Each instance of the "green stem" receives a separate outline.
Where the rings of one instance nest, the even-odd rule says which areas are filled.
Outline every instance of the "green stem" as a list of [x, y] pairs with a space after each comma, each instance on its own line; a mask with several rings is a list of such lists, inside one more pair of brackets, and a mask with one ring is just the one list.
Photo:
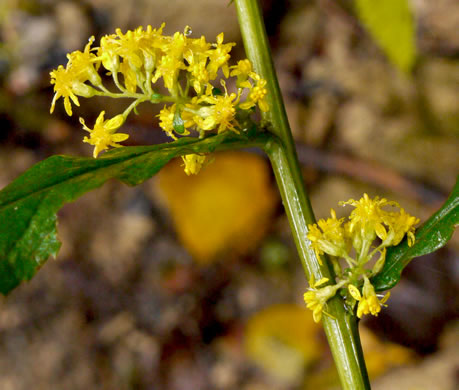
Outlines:
[[[266, 144], [265, 149], [270, 159], [292, 231], [295, 243], [308, 281], [313, 275], [316, 281], [326, 277], [333, 281], [334, 277], [332, 268], [327, 261], [324, 265], [320, 265], [306, 237], [308, 230], [308, 224], [313, 224], [315, 220], [310, 202], [304, 188], [302, 177], [293, 139], [288, 122], [269, 47], [260, 7], [257, 0], [235, 0], [241, 30], [247, 55], [252, 62], [257, 73], [267, 81], [269, 111], [262, 116], [268, 122], [270, 131], [276, 135], [279, 139], [273, 139]], [[322, 321], [341, 381], [343, 389], [358, 390], [370, 389], [355, 316], [345, 310], [343, 299], [339, 296], [335, 296], [328, 302], [325, 310], [331, 316], [323, 316]]]

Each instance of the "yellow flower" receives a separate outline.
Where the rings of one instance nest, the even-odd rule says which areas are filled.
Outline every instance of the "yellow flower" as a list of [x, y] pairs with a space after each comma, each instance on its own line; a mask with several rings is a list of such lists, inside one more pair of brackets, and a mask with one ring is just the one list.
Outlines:
[[118, 37], [114, 34], [110, 34], [102, 37], [100, 41], [100, 46], [97, 53], [101, 60], [103, 66], [109, 71], [113, 74], [114, 73], [118, 72], [120, 62], [118, 54], [118, 48], [119, 46], [116, 39]]
[[164, 40], [162, 35], [162, 31], [165, 25], [164, 22], [159, 29], [153, 29], [149, 24], [144, 32], [142, 25], [134, 30], [128, 30], [124, 35], [121, 31], [121, 29], [116, 29], [116, 40], [118, 47], [117, 54], [127, 61], [132, 67], [140, 69], [144, 65], [145, 57], [151, 56], [155, 54], [155, 49], [163, 46]]
[[51, 104], [50, 113], [53, 113], [55, 106], [56, 101], [61, 97], [65, 98], [64, 99], [64, 105], [66, 112], [69, 116], [72, 116], [72, 109], [70, 99], [76, 106], [80, 105], [77, 97], [73, 88], [76, 76], [72, 68], [67, 69], [60, 65], [57, 69], [50, 72], [51, 80], [51, 84], [54, 84], [54, 88], [55, 94]]
[[383, 244], [387, 246], [398, 245], [406, 234], [408, 239], [408, 245], [411, 246], [414, 244], [415, 240], [414, 232], [415, 230], [414, 225], [418, 224], [421, 221], [419, 219], [405, 212], [405, 211], [402, 207], [399, 212], [388, 212], [382, 217], [385, 224], [389, 227], [389, 231], [387, 235], [383, 240]]
[[368, 277], [364, 276], [363, 296], [361, 294], [357, 287], [349, 283], [348, 289], [350, 294], [355, 300], [359, 302], [357, 310], [357, 316], [361, 319], [362, 315], [371, 314], [375, 316], [378, 316], [382, 306], [388, 306], [384, 304], [390, 298], [390, 292], [388, 292], [380, 301], [375, 293], [374, 287], [371, 284]]
[[267, 94], [267, 90], [265, 87], [267, 82], [263, 79], [257, 74], [251, 71], [250, 77], [256, 82], [254, 86], [248, 81], [243, 82], [239, 85], [243, 87], [249, 88], [249, 94], [246, 101], [240, 105], [240, 108], [247, 110], [258, 104], [261, 111], [265, 112], [269, 111], [269, 107], [268, 103], [265, 98]]
[[225, 95], [203, 95], [198, 100], [199, 103], [204, 102], [209, 104], [209, 106], [203, 106], [198, 111], [198, 115], [195, 115], [193, 118], [199, 129], [206, 130], [204, 131], [215, 129], [218, 125], [218, 132], [220, 133], [228, 129], [237, 132], [237, 129], [235, 128], [238, 124], [235, 118], [236, 113], [236, 109], [235, 107], [239, 101], [239, 94], [234, 93], [228, 94], [225, 82], [221, 80], [222, 85], [225, 91]]
[[230, 76], [237, 76], [237, 82], [238, 88], [240, 83], [245, 81], [247, 80], [249, 76], [253, 71], [252, 63], [247, 59], [242, 60], [238, 61], [237, 65], [231, 66], [230, 69], [231, 69]]
[[187, 71], [191, 75], [190, 82], [198, 95], [202, 93], [202, 87], [208, 83], [211, 79], [207, 68], [208, 52], [211, 46], [209, 42], [208, 44], [203, 36], [199, 39], [187, 39], [187, 46], [184, 52], [183, 56], [188, 64]]
[[206, 156], [201, 156], [197, 154], [187, 154], [189, 155], [182, 156], [184, 163], [185, 168], [184, 169], [185, 172], [188, 176], [193, 174], [194, 175], [198, 174], [202, 167], [206, 159]]
[[124, 117], [120, 114], [108, 120], [104, 120], [105, 111], [101, 111], [97, 119], [93, 130], [86, 126], [83, 118], [80, 118], [80, 122], [83, 126], [84, 129], [90, 133], [90, 137], [84, 137], [83, 142], [85, 142], [95, 146], [93, 155], [95, 159], [100, 152], [109, 148], [109, 146], [114, 147], [118, 147], [123, 146], [117, 143], [126, 140], [129, 136], [128, 134], [116, 133], [115, 132], [124, 122]]
[[[359, 252], [362, 246], [369, 246], [376, 236], [380, 238], [383, 246], [398, 245], [406, 233], [408, 237], [408, 244], [411, 246], [414, 242], [414, 225], [419, 224], [419, 219], [408, 214], [404, 211], [397, 202], [377, 197], [371, 199], [365, 194], [358, 202], [352, 199], [346, 202], [340, 202], [340, 205], [344, 205], [349, 204], [355, 207], [350, 216], [350, 221], [347, 227], [349, 234], [353, 236], [353, 241], [355, 249]], [[400, 211], [387, 211], [382, 208], [386, 206], [390, 206], [400, 208]]]
[[340, 285], [327, 286], [319, 289], [316, 288], [328, 282], [330, 280], [327, 278], [323, 278], [317, 282], [314, 281], [314, 277], [313, 276], [309, 282], [310, 287], [308, 291], [304, 294], [304, 298], [307, 308], [313, 311], [313, 318], [316, 323], [320, 322], [322, 315], [324, 306], [329, 299], [335, 295]]
[[112, 73], [117, 73], [120, 62], [119, 57], [123, 58], [132, 68], [138, 71], [143, 67], [148, 72], [152, 72], [154, 68], [156, 59], [159, 54], [160, 49], [166, 44], [166, 37], [162, 37], [162, 31], [165, 25], [164, 22], [159, 29], [154, 29], [149, 25], [145, 31], [142, 26], [132, 31], [128, 30], [124, 35], [119, 28], [116, 30], [116, 34], [107, 35], [101, 38], [98, 54], [104, 67]]
[[164, 106], [163, 108], [160, 112], [158, 116], [160, 121], [159, 125], [168, 135], [174, 138], [176, 137], [173, 134], [173, 121], [176, 108], [175, 104], [171, 105], [173, 106], [168, 107]]
[[203, 61], [196, 62], [189, 65], [187, 69], [191, 74], [190, 81], [194, 89], [197, 94], [201, 94], [202, 90], [202, 86], [207, 84], [210, 80], [209, 74], [206, 67], [206, 59], [201, 60]]
[[185, 60], [190, 64], [195, 64], [193, 63], [201, 62], [208, 57], [208, 52], [211, 47], [211, 44], [207, 42], [204, 36], [201, 36], [201, 38], [195, 39], [187, 38], [187, 46], [184, 55]]
[[83, 52], [79, 51], [75, 51], [67, 55], [68, 61], [68, 67], [72, 67], [72, 73], [79, 81], [84, 82], [88, 80], [95, 86], [101, 85], [101, 79], [99, 75], [93, 65], [98, 62], [98, 57], [93, 53], [91, 53], [91, 46], [94, 41], [93, 35], [90, 39]]
[[141, 42], [146, 40], [142, 27], [140, 27], [133, 31], [129, 29], [124, 35], [119, 27], [116, 31], [117, 38], [116, 42], [118, 47], [117, 50], [117, 54], [120, 56], [131, 66], [138, 69], [142, 67], [143, 63], [143, 54], [140, 50], [139, 46]]
[[182, 69], [187, 69], [183, 61], [183, 57], [186, 46], [187, 38], [182, 34], [177, 31], [167, 45], [162, 47], [164, 54], [158, 64], [154, 75], [151, 82], [155, 83], [162, 76], [166, 87], [173, 95], [176, 94], [178, 73]]
[[231, 51], [232, 47], [236, 45], [235, 43], [229, 43], [223, 44], [224, 37], [224, 33], [222, 33], [217, 36], [217, 43], [213, 45], [215, 49], [210, 49], [208, 52], [209, 60], [208, 69], [211, 79], [216, 79], [218, 70], [221, 68], [225, 77], [228, 78], [229, 76], [229, 67], [227, 62], [230, 58], [229, 52]]
[[335, 211], [331, 208], [331, 216], [333, 217], [326, 220], [320, 219], [317, 224], [311, 225], [308, 226], [309, 230], [307, 237], [311, 242], [312, 249], [314, 250], [319, 261], [322, 265], [320, 254], [321, 256], [324, 252], [333, 256], [344, 256], [347, 252], [348, 246], [348, 242], [344, 228], [342, 226], [343, 218], [337, 220]]
[[355, 208], [351, 213], [349, 218], [350, 222], [348, 227], [351, 234], [352, 232], [359, 230], [363, 240], [373, 241], [376, 235], [383, 240], [387, 233], [383, 223], [382, 217], [386, 212], [381, 208], [388, 205], [395, 206], [399, 206], [397, 202], [388, 201], [388, 200], [384, 198], [380, 199], [377, 195], [374, 199], [370, 199], [366, 192], [363, 197], [358, 201], [351, 199], [345, 202], [339, 202], [340, 205], [344, 206], [348, 204], [354, 206]]
[[133, 70], [133, 69], [129, 64], [129, 63], [125, 58], [120, 65], [119, 69], [121, 74], [123, 74], [124, 79], [124, 83], [127, 90], [132, 93], [135, 93], [137, 89], [137, 72]]

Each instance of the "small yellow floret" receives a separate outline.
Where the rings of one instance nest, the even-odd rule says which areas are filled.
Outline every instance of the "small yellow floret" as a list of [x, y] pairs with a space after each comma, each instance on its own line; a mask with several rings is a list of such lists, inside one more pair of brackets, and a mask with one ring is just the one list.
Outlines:
[[67, 55], [68, 61], [67, 68], [72, 68], [72, 73], [76, 79], [81, 82], [84, 82], [88, 80], [95, 86], [100, 85], [101, 83], [101, 79], [94, 67], [94, 65], [98, 60], [97, 56], [90, 51], [94, 50], [90, 47], [94, 41], [94, 37], [92, 36], [87, 44], [83, 52], [79, 51], [75, 51]]
[[118, 115], [108, 120], [104, 120], [105, 111], [102, 111], [99, 115], [93, 129], [88, 128], [85, 124], [83, 118], [80, 118], [80, 122], [83, 126], [84, 130], [88, 131], [90, 134], [89, 138], [84, 136], [83, 142], [85, 142], [95, 146], [93, 155], [95, 159], [100, 152], [109, 148], [110, 147], [118, 147], [123, 146], [117, 143], [126, 140], [129, 136], [128, 134], [116, 133], [115, 132], [124, 122], [124, 118], [122, 115]]
[[237, 76], [238, 83], [245, 81], [253, 71], [252, 63], [247, 59], [242, 60], [238, 61], [237, 65], [229, 67], [231, 68], [230, 76]]
[[324, 252], [333, 256], [342, 256], [347, 253], [348, 241], [346, 237], [346, 233], [342, 225], [343, 221], [343, 218], [337, 220], [335, 211], [332, 208], [331, 213], [331, 217], [326, 220], [320, 219], [317, 224], [311, 225], [308, 226], [309, 230], [307, 237], [311, 242], [311, 246], [314, 250], [321, 265], [321, 256]]
[[173, 95], [177, 94], [177, 80], [180, 70], [186, 69], [184, 62], [184, 54], [186, 49], [187, 39], [183, 34], [176, 32], [167, 45], [167, 47], [163, 47], [166, 51], [157, 65], [156, 71], [152, 79], [152, 82], [156, 82], [160, 77], [163, 77], [164, 84]]
[[163, 108], [160, 112], [158, 116], [160, 121], [159, 125], [168, 135], [174, 138], [176, 137], [173, 134], [173, 121], [176, 108], [176, 107], [175, 103], [173, 105], [169, 107], [165, 106]]
[[387, 237], [385, 237], [384, 242], [385, 245], [398, 245], [406, 234], [407, 236], [409, 246], [413, 246], [415, 239], [414, 232], [415, 230], [414, 225], [418, 224], [421, 221], [419, 219], [406, 213], [404, 209], [401, 208], [399, 212], [389, 212], [383, 216], [383, 220], [385, 224], [389, 227], [389, 231]]
[[269, 111], [269, 106], [265, 98], [267, 94], [266, 84], [266, 80], [262, 79], [257, 73], [251, 72], [250, 76], [255, 82], [254, 86], [247, 80], [239, 85], [243, 87], [249, 88], [249, 94], [246, 101], [239, 106], [243, 109], [249, 109], [253, 107], [258, 104], [261, 111], [265, 112]]
[[238, 124], [235, 118], [236, 114], [236, 106], [239, 101], [240, 95], [235, 93], [228, 94], [225, 82], [221, 79], [222, 86], [224, 87], [225, 95], [204, 95], [198, 99], [199, 104], [204, 102], [209, 104], [209, 106], [205, 106], [198, 110], [198, 114], [193, 118], [199, 128], [205, 131], [215, 129], [218, 125], [218, 133], [228, 130], [236, 131], [237, 133], [236, 127]]
[[310, 287], [308, 291], [304, 294], [304, 298], [307, 308], [313, 311], [313, 318], [316, 323], [320, 322], [323, 313], [328, 314], [323, 311], [324, 306], [329, 299], [335, 295], [337, 290], [339, 289], [340, 285], [332, 285], [321, 288], [317, 288], [329, 281], [329, 279], [324, 277], [317, 282], [316, 283], [313, 276], [309, 282]]
[[61, 97], [65, 98], [64, 99], [64, 105], [66, 113], [70, 116], [72, 116], [72, 109], [70, 99], [76, 106], [80, 105], [77, 97], [73, 89], [73, 85], [77, 78], [77, 75], [74, 73], [72, 68], [68, 69], [64, 68], [61, 64], [57, 69], [50, 72], [51, 80], [51, 84], [54, 84], [54, 88], [55, 94], [51, 104], [50, 113], [53, 113], [55, 106], [56, 101]]
[[364, 276], [363, 294], [360, 294], [360, 291], [354, 285], [350, 284], [348, 287], [349, 292], [354, 299], [359, 302], [357, 310], [357, 316], [361, 319], [362, 315], [371, 314], [375, 316], [378, 316], [382, 306], [388, 306], [384, 304], [390, 298], [390, 292], [388, 292], [380, 301], [375, 293], [374, 287], [371, 284], [368, 278]]
[[232, 47], [236, 45], [235, 43], [227, 43], [223, 44], [224, 37], [224, 33], [222, 33], [217, 36], [217, 43], [213, 45], [214, 49], [209, 50], [208, 54], [209, 56], [209, 62], [208, 69], [211, 79], [216, 79], [218, 70], [221, 69], [226, 79], [229, 77], [229, 68], [228, 61], [230, 58], [229, 52], [231, 51]]
[[185, 167], [184, 170], [185, 172], [188, 176], [193, 174], [194, 175], [198, 174], [202, 167], [206, 159], [206, 156], [203, 156], [195, 154], [189, 154], [181, 157], [184, 162]]

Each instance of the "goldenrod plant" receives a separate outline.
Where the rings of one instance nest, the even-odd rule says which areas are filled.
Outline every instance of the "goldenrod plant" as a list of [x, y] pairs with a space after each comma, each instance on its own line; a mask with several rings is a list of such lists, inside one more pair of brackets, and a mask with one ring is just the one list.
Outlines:
[[[315, 321], [323, 324], [343, 388], [355, 390], [370, 388], [357, 327], [358, 319], [367, 314], [377, 315], [387, 303], [390, 289], [399, 281], [402, 270], [412, 259], [440, 248], [449, 240], [458, 221], [458, 184], [441, 208], [418, 228], [419, 219], [408, 214], [395, 202], [365, 194], [361, 199], [341, 202], [340, 206], [353, 207], [348, 219], [338, 217], [333, 209], [330, 218], [316, 222], [303, 180], [271, 56], [258, 0], [235, 0], [247, 58], [234, 64], [230, 62], [233, 43], [225, 42], [223, 32], [212, 42], [203, 37], [193, 38], [190, 26], [170, 36], [163, 34], [164, 25], [105, 35], [96, 46], [92, 36], [83, 50], [69, 53], [67, 63], [50, 72], [55, 94], [51, 104], [51, 114], [62, 98], [66, 114], [72, 115], [81, 98], [88, 99], [94, 96], [130, 101], [126, 109], [110, 118], [102, 110], [93, 126], [80, 119], [85, 135], [82, 141], [93, 146], [93, 158], [53, 156], [32, 167], [0, 192], [0, 291], [6, 295], [23, 281], [30, 280], [50, 256], [56, 256], [60, 246], [56, 231], [57, 212], [63, 205], [115, 178], [129, 185], [137, 185], [150, 178], [173, 158], [182, 158], [186, 175], [197, 174], [208, 162], [205, 156], [215, 151], [239, 148], [258, 147], [265, 151], [270, 160], [309, 287], [304, 297]], [[170, 143], [140, 146], [122, 146], [129, 136], [123, 125], [130, 114], [142, 103], [160, 104], [159, 125], [171, 139]]]

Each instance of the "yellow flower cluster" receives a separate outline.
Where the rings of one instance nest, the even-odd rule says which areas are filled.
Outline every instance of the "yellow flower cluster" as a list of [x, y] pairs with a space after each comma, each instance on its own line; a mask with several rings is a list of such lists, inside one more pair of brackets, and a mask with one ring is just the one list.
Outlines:
[[[184, 32], [168, 36], [163, 34], [164, 23], [158, 30], [148, 26], [145, 30], [141, 27], [123, 34], [119, 28], [116, 33], [102, 37], [98, 47], [92, 47], [94, 36], [90, 39], [83, 52], [78, 51], [68, 54], [68, 61], [65, 67], [61, 65], [50, 73], [55, 93], [51, 106], [52, 114], [57, 100], [62, 97], [66, 113], [72, 115], [72, 102], [79, 107], [78, 97], [104, 96], [114, 98], [129, 98], [134, 100], [123, 113], [105, 122], [101, 113], [93, 130], [83, 126], [91, 135], [83, 140], [95, 146], [94, 156], [111, 146], [116, 147], [129, 137], [125, 134], [116, 134], [116, 130], [123, 124], [130, 112], [143, 102], [162, 103], [163, 107], [159, 114], [159, 125], [170, 137], [187, 136], [194, 130], [202, 137], [214, 129], [220, 133], [228, 130], [238, 132], [244, 129], [237, 119], [241, 117], [248, 118], [256, 107], [265, 112], [269, 110], [267, 99], [266, 81], [255, 72], [249, 60], [241, 60], [234, 66], [229, 66], [230, 52], [235, 43], [224, 43], [224, 33], [218, 34], [215, 43], [207, 42], [204, 37], [194, 39], [189, 37], [191, 30], [188, 26]], [[186, 173], [195, 173], [202, 164], [204, 155], [198, 158], [184, 157]], [[118, 91], [114, 92], [106, 88], [99, 73], [104, 70], [111, 77]], [[227, 89], [227, 80], [231, 77], [235, 78], [236, 91], [229, 93]]]
[[[313, 310], [314, 320], [320, 320], [319, 310], [321, 312], [326, 300], [332, 297], [340, 287], [347, 287], [346, 302], [353, 308], [358, 301], [357, 315], [359, 319], [363, 314], [377, 315], [388, 298], [389, 293], [381, 300], [377, 297], [369, 279], [381, 271], [385, 261], [387, 247], [398, 245], [406, 234], [409, 247], [414, 244], [415, 225], [419, 223], [419, 219], [406, 213], [397, 202], [377, 197], [372, 199], [366, 194], [359, 200], [350, 200], [339, 204], [343, 206], [350, 205], [354, 207], [348, 219], [343, 218], [338, 219], [334, 210], [331, 210], [331, 218], [319, 220], [317, 224], [309, 225], [307, 237], [311, 241], [311, 246], [321, 263], [321, 256], [325, 253], [329, 255], [338, 279], [338, 284], [318, 289], [318, 284], [311, 284], [311, 290], [304, 295], [307, 306]], [[341, 258], [347, 264], [347, 268], [343, 271], [340, 262]], [[366, 270], [365, 265], [374, 261], [372, 268]], [[362, 295], [357, 287], [363, 283]]]

